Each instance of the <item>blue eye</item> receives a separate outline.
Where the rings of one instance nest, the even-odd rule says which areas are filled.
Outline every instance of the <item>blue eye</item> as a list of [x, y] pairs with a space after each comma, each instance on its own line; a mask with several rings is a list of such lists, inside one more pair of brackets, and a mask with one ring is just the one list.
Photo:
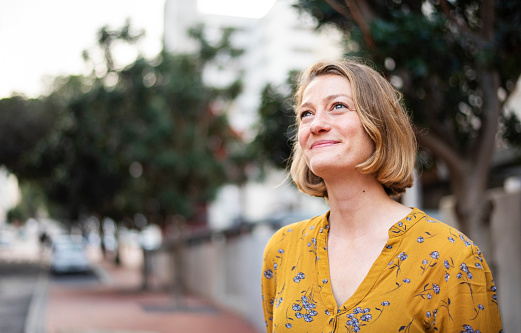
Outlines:
[[311, 115], [313, 114], [309, 111], [303, 111], [302, 113], [301, 111], [300, 118], [300, 119], [304, 119], [303, 118]]
[[333, 109], [336, 109], [345, 108], [349, 109], [349, 107], [344, 104], [340, 103], [336, 103], [333, 105]]

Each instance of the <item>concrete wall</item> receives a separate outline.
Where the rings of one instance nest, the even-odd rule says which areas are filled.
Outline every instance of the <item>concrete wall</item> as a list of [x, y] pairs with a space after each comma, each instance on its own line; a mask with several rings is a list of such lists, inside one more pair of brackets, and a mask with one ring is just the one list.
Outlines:
[[[189, 291], [212, 300], [216, 303], [224, 306], [245, 318], [260, 332], [265, 332], [265, 326], [261, 298], [261, 286], [262, 262], [264, 249], [269, 239], [274, 234], [274, 229], [270, 225], [258, 224], [245, 231], [230, 235], [218, 232], [211, 233], [196, 241], [191, 240], [183, 251], [183, 258], [185, 267], [184, 276]], [[145, 264], [144, 268], [147, 273], [144, 280], [147, 288], [158, 289], [172, 289], [175, 274], [173, 261], [172, 250], [166, 246], [157, 250], [145, 252]]]
[[[495, 189], [487, 191], [487, 196], [493, 203], [494, 207], [491, 218], [491, 229], [492, 253], [485, 258], [491, 267], [498, 292], [498, 298], [503, 324], [503, 331], [508, 332], [521, 332], [521, 326], [521, 213], [521, 192], [507, 192], [503, 189]], [[456, 227], [453, 197], [446, 197], [440, 202], [441, 214], [441, 220]]]

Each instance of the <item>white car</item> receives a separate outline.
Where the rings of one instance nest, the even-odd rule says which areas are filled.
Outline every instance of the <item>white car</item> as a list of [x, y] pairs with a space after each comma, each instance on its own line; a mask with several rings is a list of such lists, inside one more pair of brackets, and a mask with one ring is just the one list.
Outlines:
[[65, 273], [86, 272], [90, 272], [92, 268], [91, 262], [88, 256], [85, 248], [82, 242], [69, 237], [61, 237], [52, 243], [52, 252], [50, 268], [53, 273]]

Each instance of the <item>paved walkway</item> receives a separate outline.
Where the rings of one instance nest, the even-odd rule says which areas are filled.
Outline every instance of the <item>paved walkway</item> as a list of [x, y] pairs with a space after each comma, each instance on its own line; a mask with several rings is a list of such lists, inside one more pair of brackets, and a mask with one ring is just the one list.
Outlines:
[[118, 266], [106, 261], [98, 260], [99, 266], [98, 273], [102, 278], [103, 283], [93, 283], [80, 286], [63, 284], [49, 283], [48, 287], [45, 329], [47, 333], [169, 333], [177, 332], [188, 333], [210, 332], [215, 333], [259, 333], [255, 328], [237, 314], [209, 301], [193, 296], [186, 296], [183, 300], [183, 307], [176, 306], [174, 299], [168, 292], [160, 291], [142, 291], [141, 285], [140, 267], [123, 262], [122, 266]]

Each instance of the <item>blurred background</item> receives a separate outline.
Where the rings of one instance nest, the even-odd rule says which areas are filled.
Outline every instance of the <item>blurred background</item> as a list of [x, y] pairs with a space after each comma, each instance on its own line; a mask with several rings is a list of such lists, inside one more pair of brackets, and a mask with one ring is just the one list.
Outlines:
[[286, 169], [295, 132], [291, 98], [297, 72], [318, 59], [354, 56], [366, 58], [403, 93], [419, 142], [415, 185], [399, 200], [459, 228], [480, 246], [494, 274], [505, 332], [521, 329], [521, 99], [521, 4], [518, 0], [481, 1], [409, 0], [363, 1], [323, 0], [217, 0], [0, 1], [0, 304], [0, 322], [0, 332], [207, 332], [262, 332], [265, 325], [261, 307], [260, 284], [262, 256], [267, 239], [281, 226], [325, 213], [329, 209], [323, 200], [300, 194], [287, 176]]

